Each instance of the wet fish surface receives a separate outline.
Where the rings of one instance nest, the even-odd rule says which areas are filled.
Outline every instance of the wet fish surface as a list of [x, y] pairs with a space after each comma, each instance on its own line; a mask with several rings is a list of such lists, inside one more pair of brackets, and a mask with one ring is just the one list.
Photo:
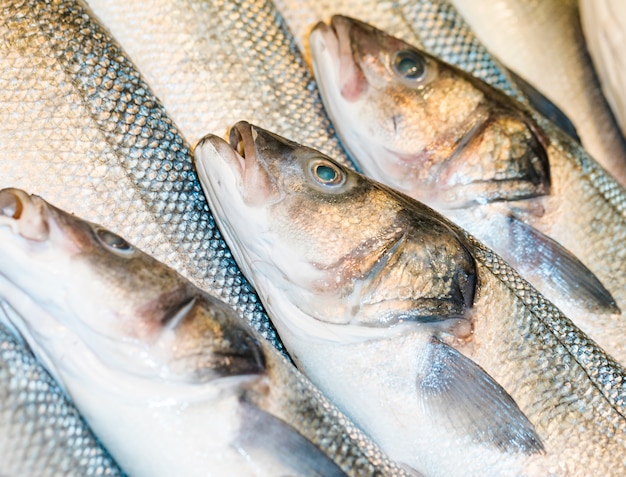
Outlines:
[[56, 383], [28, 349], [5, 324], [0, 324], [0, 474], [9, 477], [44, 477], [123, 476], [122, 472], [106, 451], [97, 440], [76, 409]]
[[493, 56], [478, 39], [451, 2], [444, 0], [409, 0], [377, 1], [371, 0], [307, 1], [275, 0], [294, 33], [300, 47], [305, 52], [309, 51], [308, 34], [315, 24], [337, 14], [349, 15], [376, 26], [422, 48], [445, 61], [455, 65], [521, 101], [525, 104], [530, 104], [541, 113], [555, 122], [569, 134], [578, 137], [575, 127], [562, 111], [540, 92], [514, 73], [510, 71]]
[[580, 0], [579, 5], [581, 24], [588, 49], [601, 84], [602, 90], [613, 113], [621, 127], [622, 134], [626, 134], [626, 69], [622, 55], [625, 43], [626, 17], [626, 10], [622, 2], [609, 0], [590, 1], [586, 0]]
[[278, 345], [275, 334], [254, 292], [238, 270], [212, 219], [191, 162], [188, 144], [149, 87], [120, 47], [93, 17], [83, 2], [71, 0], [7, 0], [0, 9], [0, 187], [22, 187], [30, 192], [43, 194], [62, 208], [104, 225], [129, 239], [177, 270], [198, 285], [232, 304], [268, 338]]
[[580, 135], [583, 145], [596, 160], [622, 183], [626, 184], [626, 144], [603, 96], [586, 47], [579, 19], [578, 0], [498, 0], [490, 3], [473, 0], [451, 0], [485, 46], [510, 68], [534, 85], [553, 101], [572, 121]]
[[291, 34], [271, 1], [257, 0], [144, 0], [132, 2], [121, 0], [87, 0], [97, 16], [126, 50], [185, 137], [193, 144], [208, 132], [224, 133], [232, 123], [242, 118], [266, 124], [268, 128], [301, 140], [311, 140], [322, 143], [325, 152], [349, 163], [328, 120], [313, 79]]
[[2, 238], [0, 294], [15, 311], [10, 320], [69, 392], [84, 416], [116, 458], [132, 476], [221, 476], [225, 475], [319, 477], [410, 475], [395, 465], [312, 386], [276, 349], [264, 340], [226, 304], [195, 287], [175, 271], [143, 253], [111, 231], [53, 207], [40, 198], [16, 189], [0, 190], [0, 234]]
[[244, 272], [259, 292], [289, 352], [302, 370], [397, 461], [406, 463], [429, 476], [476, 475], [587, 475], [590, 469], [601, 475], [621, 475], [624, 471], [626, 451], [622, 437], [626, 430], [624, 370], [493, 252], [428, 207], [344, 167], [315, 150], [297, 144], [242, 121], [231, 128], [229, 143], [211, 134], [200, 142], [194, 152], [196, 167], [219, 226]]
[[490, 246], [569, 316], [587, 333], [620, 362], [626, 363], [626, 348], [621, 337], [626, 334], [626, 322], [620, 314], [626, 307], [626, 271], [623, 242], [626, 237], [626, 191], [575, 142], [547, 120], [485, 84], [400, 40], [357, 20], [336, 16], [329, 26], [320, 23], [312, 33], [311, 44], [315, 67], [325, 104], [346, 146], [368, 175], [434, 207]]

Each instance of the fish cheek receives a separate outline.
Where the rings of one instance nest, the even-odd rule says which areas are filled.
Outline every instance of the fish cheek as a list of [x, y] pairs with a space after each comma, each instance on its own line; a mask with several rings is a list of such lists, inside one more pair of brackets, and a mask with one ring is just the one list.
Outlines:
[[457, 148], [451, 159], [448, 173], [441, 177], [442, 193], [446, 202], [453, 206], [464, 206], [470, 204], [520, 200], [550, 194], [550, 169], [548, 155], [546, 149], [547, 141], [535, 126], [518, 115], [494, 114], [471, 135], [463, 146]]
[[208, 297], [198, 296], [175, 329], [175, 346], [172, 346], [172, 354], [170, 368], [177, 374], [199, 383], [210, 381], [217, 378], [261, 374], [265, 373], [265, 357], [260, 344], [253, 333], [239, 317], [226, 305]]
[[459, 338], [466, 338], [472, 330], [468, 311], [472, 307], [477, 283], [476, 265], [472, 256], [460, 240], [449, 231], [430, 225], [423, 233], [414, 233], [404, 237], [385, 255], [365, 289], [363, 304], [362, 323], [371, 326], [387, 326], [402, 322], [413, 322], [426, 324], [433, 335], [452, 334]]

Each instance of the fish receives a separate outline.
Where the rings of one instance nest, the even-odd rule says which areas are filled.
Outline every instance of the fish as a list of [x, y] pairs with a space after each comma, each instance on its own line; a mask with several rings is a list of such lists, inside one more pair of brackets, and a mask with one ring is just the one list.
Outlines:
[[[2, 476], [79, 477], [94, 475], [116, 477], [125, 475], [94, 435], [73, 404], [29, 349], [14, 332], [7, 319], [5, 323], [0, 323], [0, 472]], [[11, 311], [4, 303], [0, 313], [5, 316]]]
[[583, 148], [546, 119], [475, 78], [402, 41], [355, 19], [336, 15], [329, 26], [320, 22], [310, 36], [316, 74], [327, 109], [344, 143], [365, 173], [431, 206], [467, 230], [498, 253], [618, 361], [626, 364], [626, 347], [620, 337], [626, 335], [626, 321], [621, 314], [626, 308], [626, 269], [622, 241], [626, 236], [626, 192]]
[[585, 43], [579, 16], [578, 0], [550, 0], [546, 1], [502, 0], [488, 4], [480, 1], [450, 0], [485, 46], [509, 68], [521, 76], [552, 100], [571, 120], [579, 133], [585, 149], [622, 184], [626, 184], [626, 144], [613, 115], [604, 97]]
[[147, 255], [110, 230], [63, 211], [22, 190], [11, 188], [0, 190], [0, 235], [3, 242], [0, 278], [0, 295], [15, 311], [9, 318], [57, 381], [61, 383], [104, 444], [128, 473], [134, 476], [212, 476], [235, 475], [258, 476], [415, 476], [394, 464], [279, 353], [227, 304], [198, 288], [175, 271]]
[[620, 127], [622, 135], [626, 134], [626, 100], [624, 96], [625, 86], [626, 69], [621, 53], [624, 46], [624, 34], [626, 22], [626, 11], [620, 2], [605, 0], [593, 2], [582, 0], [579, 3], [579, 12], [581, 25], [587, 47], [604, 95], [610, 108]]
[[190, 144], [194, 144], [208, 132], [225, 132], [232, 123], [242, 118], [266, 124], [268, 128], [301, 140], [319, 141], [324, 151], [349, 165], [349, 160], [332, 127], [324, 109], [311, 73], [280, 13], [270, 0], [142, 0], [134, 2], [119, 0], [87, 0], [94, 14], [124, 48]]
[[600, 475], [622, 475], [626, 464], [623, 434], [626, 430], [624, 368], [601, 349], [499, 257], [459, 227], [420, 202], [345, 167], [316, 150], [298, 144], [249, 123], [240, 122], [231, 127], [228, 142], [215, 135], [207, 135], [194, 149], [195, 166], [215, 217], [238, 263], [261, 297], [287, 349], [299, 368], [393, 459], [429, 476], [480, 475], [588, 475], [589, 469]]
[[0, 187], [17, 187], [45, 196], [63, 209], [110, 228], [174, 268], [196, 284], [231, 304], [279, 349], [280, 344], [256, 294], [241, 274], [213, 221], [192, 164], [189, 143], [120, 45], [97, 20], [84, 2], [76, 0], [6, 0], [0, 10]]
[[337, 13], [356, 17], [422, 48], [445, 61], [455, 65], [494, 86], [527, 105], [531, 106], [554, 122], [571, 136], [580, 141], [576, 128], [569, 118], [547, 97], [517, 74], [504, 66], [479, 40], [452, 3], [446, 0], [390, 0], [377, 1], [373, 0], [309, 1], [276, 0], [277, 5], [294, 33], [299, 46], [305, 54], [309, 53], [308, 33], [315, 24]]

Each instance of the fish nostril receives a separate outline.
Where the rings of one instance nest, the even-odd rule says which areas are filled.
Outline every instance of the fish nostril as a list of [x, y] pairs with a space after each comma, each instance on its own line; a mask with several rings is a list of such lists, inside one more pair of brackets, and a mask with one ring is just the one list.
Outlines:
[[15, 219], [19, 219], [21, 216], [24, 208], [23, 203], [17, 195], [11, 190], [4, 190], [0, 191], [0, 216], [3, 216]]

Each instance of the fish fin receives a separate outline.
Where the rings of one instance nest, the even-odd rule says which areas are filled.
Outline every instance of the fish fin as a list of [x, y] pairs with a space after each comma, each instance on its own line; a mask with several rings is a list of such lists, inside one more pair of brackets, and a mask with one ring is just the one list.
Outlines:
[[291, 477], [347, 477], [344, 471], [315, 445], [295, 430], [291, 425], [259, 408], [252, 403], [242, 400], [240, 404], [242, 426], [232, 445], [236, 447], [239, 452], [247, 455], [251, 466], [258, 466], [263, 469], [273, 469], [272, 475], [283, 475]]
[[[578, 306], [594, 313], [617, 314], [622, 313], [614, 299], [597, 277], [571, 252], [556, 241], [514, 216], [509, 216], [509, 246], [510, 254], [504, 257], [515, 268], [522, 272], [539, 273], [558, 294], [565, 294], [573, 300]], [[546, 295], [551, 294], [546, 290]]]
[[417, 380], [418, 396], [426, 415], [441, 417], [447, 422], [439, 422], [457, 434], [468, 437], [474, 442], [493, 446], [505, 452], [531, 454], [543, 452], [544, 448], [541, 440], [532, 424], [513, 399], [498, 383], [477, 364], [437, 338], [432, 337], [421, 358]]
[[550, 120], [580, 144], [581, 141], [574, 125], [566, 114], [550, 100], [533, 86], [508, 68], [507, 71], [517, 87], [522, 91], [529, 101], [530, 105], [537, 111]]

